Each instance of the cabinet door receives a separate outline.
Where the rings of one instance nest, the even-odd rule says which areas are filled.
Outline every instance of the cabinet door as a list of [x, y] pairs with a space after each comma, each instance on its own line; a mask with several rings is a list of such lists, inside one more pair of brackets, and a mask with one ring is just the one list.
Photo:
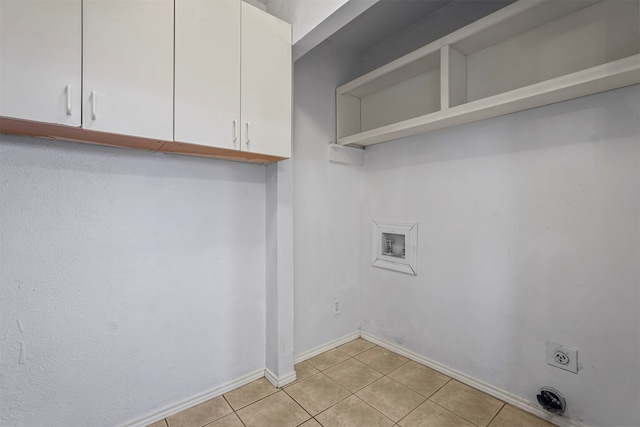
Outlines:
[[173, 0], [83, 0], [83, 128], [102, 131], [167, 140], [173, 140]]
[[81, 0], [51, 0], [43, 1], [1, 0], [0, 5], [0, 116], [11, 117], [74, 126], [81, 126]]
[[241, 86], [242, 150], [264, 154], [286, 157], [291, 157], [291, 29], [290, 25], [250, 5], [242, 3], [242, 59]]
[[241, 0], [176, 0], [175, 55], [175, 141], [239, 150], [240, 90], [240, 38]]

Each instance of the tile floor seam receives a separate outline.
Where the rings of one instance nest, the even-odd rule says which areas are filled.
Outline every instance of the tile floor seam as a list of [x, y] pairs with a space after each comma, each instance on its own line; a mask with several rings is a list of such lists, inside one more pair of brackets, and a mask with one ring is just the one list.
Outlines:
[[[284, 389], [280, 389], [283, 391], [298, 405], [312, 418], [315, 418], [308, 410], [289, 393]], [[308, 421], [307, 419], [305, 422]], [[309, 376], [308, 378], [310, 378]], [[317, 413], [316, 415], [318, 415]]]
[[394, 426], [397, 424], [397, 421], [395, 421], [390, 418], [379, 410], [361, 398], [354, 393], [353, 395], [358, 399], [373, 409], [387, 419], [392, 422]]
[[502, 402], [502, 406], [500, 408], [487, 424], [487, 427], [489, 427], [491, 424], [497, 417], [502, 411], [506, 405], [506, 403], [501, 401]]
[[[354, 393], [351, 394], [351, 395], [341, 401], [341, 402], [352, 396], [354, 397], [378, 413], [386, 419], [390, 421], [395, 426], [398, 424], [390, 418], [379, 410], [358, 396]], [[318, 416], [325, 412], [329, 410], [334, 406], [338, 405], [340, 402], [339, 402], [316, 415], [316, 417], [312, 417], [315, 419]], [[320, 422], [320, 420], [316, 420], [319, 424], [324, 427], [324, 426], [325, 425]]]
[[336, 366], [349, 360], [350, 359], [354, 359], [354, 357], [353, 356], [349, 356], [349, 358], [337, 363], [338, 364], [332, 365], [322, 370], [321, 370], [317, 368], [316, 369], [320, 370], [318, 371], [324, 373], [325, 371], [330, 369]]
[[[406, 414], [396, 421], [392, 419], [388, 416], [383, 413], [384, 416], [388, 418], [393, 422], [397, 424], [401, 420], [410, 413], [422, 405], [422, 404], [429, 399], [411, 389], [403, 384], [386, 375], [382, 375], [384, 376], [368, 385], [367, 387], [385, 378], [385, 377], [390, 380], [416, 394], [423, 399], [418, 403], [416, 407], [411, 410]], [[359, 396], [355, 396], [359, 398], [369, 405], [369, 406], [373, 406]], [[373, 408], [380, 412], [380, 410]]]
[[[341, 402], [345, 400], [354, 395], [356, 394], [352, 393], [350, 395], [336, 403], [328, 407], [320, 412], [314, 416], [311, 416], [314, 418], [318, 416], [332, 408]], [[319, 420], [317, 420], [320, 424], [321, 424]]]
[[[362, 362], [354, 357], [349, 358], [361, 364], [370, 369], [383, 376], [384, 377], [385, 375], [366, 364]], [[374, 382], [380, 379], [381, 378], [377, 378], [361, 387], [357, 390], [356, 391], [352, 391], [348, 389], [347, 390], [353, 394], [354, 394], [360, 391]], [[334, 368], [340, 365], [349, 361], [349, 359], [346, 360], [338, 364], [331, 367], [332, 368], [327, 368], [327, 370]], [[325, 373], [329, 378], [333, 380], [337, 383], [342, 386], [339, 382], [331, 377], [327, 374]], [[345, 388], [346, 389], [347, 388], [343, 386], [343, 388]]]
[[[476, 427], [488, 427], [488, 423], [487, 426], [480, 426], [474, 422], [466, 418], [460, 414], [449, 409], [443, 406], [429, 398], [428, 400], [443, 409], [451, 413], [468, 422], [471, 424]], [[503, 404], [505, 403], [501, 401]], [[500, 412], [501, 408], [500, 410], [497, 412]]]
[[[382, 376], [385, 377], [389, 378], [388, 379], [393, 381], [406, 388], [424, 398], [424, 400], [418, 406], [422, 405], [425, 401], [429, 399], [429, 397], [425, 397], [424, 395], [413, 389], [407, 385], [404, 384], [387, 375]], [[436, 392], [432, 393], [433, 394]]]
[[245, 425], [240, 418], [235, 412], [233, 412], [217, 419], [211, 422], [206, 424], [203, 426], [201, 427], [207, 427], [211, 426], [222, 419], [227, 417], [231, 415], [236, 415], [238, 419], [239, 419], [243, 426], [243, 427], [247, 427]]
[[[422, 403], [408, 413], [403, 417], [397, 421], [395, 425], [400, 425], [399, 423], [402, 421], [414, 412], [418, 410], [424, 403], [423, 401]], [[425, 401], [426, 403], [426, 400]]]
[[[229, 404], [229, 405], [234, 412], [236, 412], [261, 401], [275, 394], [279, 391], [285, 391], [281, 388], [276, 388], [276, 390], [275, 391], [252, 402], [248, 404], [238, 408], [237, 410], [233, 408], [234, 407]], [[225, 399], [226, 401], [226, 396]]]
[[[369, 364], [361, 360], [356, 358], [358, 361], [373, 369], [384, 376], [386, 376], [396, 370], [400, 368], [411, 361], [411, 359], [408, 359], [398, 366], [391, 371], [387, 373], [382, 372]], [[400, 356], [405, 357], [403, 356], [379, 346], [375, 346], [367, 350], [368, 351], [372, 350], [378, 347], [384, 350]]]
[[[335, 406], [348, 398], [352, 395], [356, 395], [353, 393], [346, 389], [336, 382], [336, 383], [350, 394], [344, 398], [336, 402], [323, 410], [314, 416], [299, 402], [294, 397], [284, 390], [282, 390], [301, 407], [313, 418], [314, 418], [324, 412]], [[333, 381], [330, 377], [326, 377]]]
[[247, 427], [247, 426], [244, 422], [243, 420], [242, 422], [242, 417], [241, 419], [239, 414], [235, 411], [233, 411], [233, 412], [240, 421], [240, 425], [241, 423], [243, 427]]
[[236, 411], [234, 411], [234, 413], [240, 421], [243, 426], [243, 427], [247, 427], [245, 422], [244, 422]]
[[231, 404], [227, 398], [224, 393], [221, 395], [227, 404], [231, 407], [234, 412], [236, 412], [236, 411]]
[[302, 426], [304, 424], [308, 422], [312, 419], [314, 419], [313, 416], [312, 417], [309, 413], [310, 418], [296, 425], [296, 427]]
[[[396, 370], [399, 369], [403, 366], [411, 361], [410, 359], [404, 362], [396, 368], [386, 374], [383, 373], [379, 371], [383, 376], [387, 376]], [[394, 379], [390, 377], [388, 377], [391, 379]], [[371, 368], [374, 369], [376, 368]], [[362, 363], [364, 363], [363, 361]]]
[[[244, 407], [238, 410], [239, 411], [244, 410], [255, 404], [258, 404], [259, 402], [275, 395], [280, 391], [283, 391], [286, 396], [296, 405], [311, 418], [306, 419], [298, 425], [304, 424], [305, 422], [314, 417], [301, 405], [291, 396], [285, 391], [281, 388], [277, 388], [277, 391], [256, 401], [251, 404]], [[247, 427], [247, 423], [242, 419], [239, 413], [236, 414], [244, 426]]]
[[[449, 378], [444, 384], [439, 387], [428, 396], [426, 396], [426, 399], [429, 399], [439, 391], [445, 386], [453, 379], [451, 378]], [[421, 393], [407, 385], [405, 385], [405, 386], [419, 394], [423, 396], [425, 395]]]
[[[430, 401], [429, 398], [422, 402], [422, 403], [412, 410], [399, 420], [398, 420], [396, 424], [399, 425], [400, 425], [401, 420], [402, 421], [420, 408], [425, 402]], [[453, 412], [449, 411], [450, 412], [453, 414]], [[442, 408], [445, 409], [446, 411], [446, 408]]]
[[459, 417], [477, 427], [477, 424], [467, 419], [461, 415], [443, 406], [429, 398], [428, 400], [441, 408]]

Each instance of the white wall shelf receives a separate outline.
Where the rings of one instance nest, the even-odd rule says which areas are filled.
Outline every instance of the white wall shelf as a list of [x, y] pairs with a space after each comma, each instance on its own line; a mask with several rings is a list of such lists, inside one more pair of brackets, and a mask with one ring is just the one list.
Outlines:
[[338, 88], [336, 92], [338, 144], [370, 145], [571, 99], [634, 84], [640, 83], [640, 0], [577, 0], [573, 1], [521, 0]]

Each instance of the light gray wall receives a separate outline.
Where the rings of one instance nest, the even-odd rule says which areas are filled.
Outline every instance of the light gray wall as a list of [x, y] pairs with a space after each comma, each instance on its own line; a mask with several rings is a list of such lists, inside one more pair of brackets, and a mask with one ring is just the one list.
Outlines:
[[[538, 388], [547, 384], [560, 390], [568, 398], [569, 416], [593, 426], [640, 426], [640, 86], [630, 87], [367, 148], [362, 211], [361, 276], [363, 315], [362, 329], [462, 372], [534, 402]], [[397, 220], [419, 222], [417, 277], [371, 267], [371, 220]], [[545, 342], [553, 342], [577, 348], [582, 369], [577, 375], [546, 365]]]
[[[295, 353], [298, 355], [358, 330], [360, 322], [359, 272], [361, 168], [328, 162], [328, 144], [335, 141], [335, 88], [356, 76], [360, 71], [360, 62], [356, 54], [325, 42], [294, 63], [294, 115], [293, 146], [294, 174], [295, 316]], [[332, 313], [333, 298], [344, 298], [343, 312], [335, 317]]]
[[176, 403], [265, 367], [265, 170], [263, 166], [160, 154], [2, 135], [0, 139], [0, 335], [2, 408], [0, 424], [10, 426], [115, 426]]

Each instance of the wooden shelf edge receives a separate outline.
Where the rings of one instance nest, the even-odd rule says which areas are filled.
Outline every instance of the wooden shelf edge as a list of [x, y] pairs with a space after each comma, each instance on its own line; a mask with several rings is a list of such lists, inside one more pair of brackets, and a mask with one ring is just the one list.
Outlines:
[[517, 112], [640, 83], [640, 55], [634, 55], [629, 57], [549, 80], [454, 107], [356, 134], [339, 138], [337, 143], [341, 145], [357, 145], [366, 146], [411, 136], [435, 130]]
[[103, 132], [88, 130], [76, 127], [20, 119], [5, 117], [0, 117], [0, 133], [35, 137], [40, 138], [71, 141], [111, 146], [157, 151], [165, 142], [160, 140], [124, 135]]
[[126, 148], [146, 150], [156, 152], [162, 152], [170, 154], [178, 154], [261, 164], [268, 164], [282, 160], [287, 158], [241, 151], [170, 141], [88, 130], [80, 128], [48, 123], [5, 117], [0, 117], [0, 133], [50, 139]]
[[167, 141], [159, 151], [167, 153], [220, 159], [260, 164], [268, 164], [287, 159], [286, 157], [281, 157], [243, 151], [220, 148], [180, 142], [171, 141]]

